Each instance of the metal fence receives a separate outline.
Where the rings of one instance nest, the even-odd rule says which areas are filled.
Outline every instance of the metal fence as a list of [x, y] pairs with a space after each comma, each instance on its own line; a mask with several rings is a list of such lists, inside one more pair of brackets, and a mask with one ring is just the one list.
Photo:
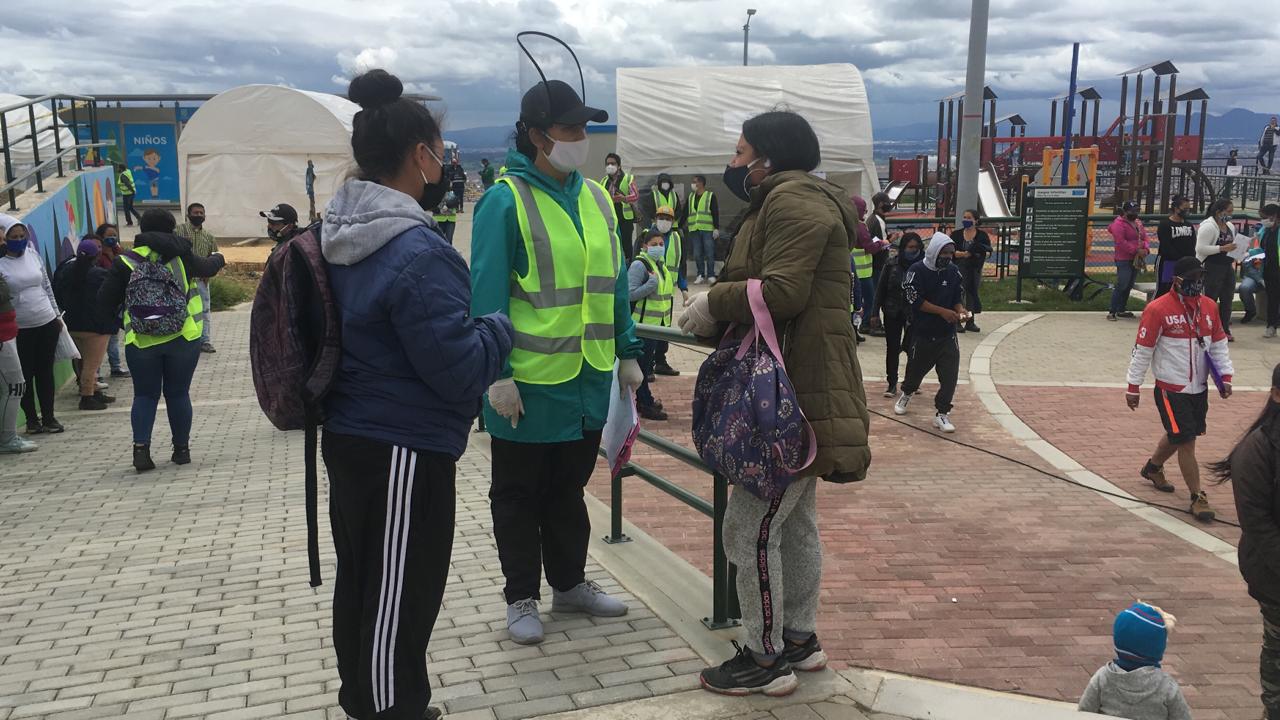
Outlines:
[[[96, 105], [93, 96], [65, 94], [51, 94], [0, 107], [0, 143], [4, 161], [5, 182], [0, 191], [8, 194], [9, 210], [17, 210], [16, 200], [18, 188], [34, 177], [37, 192], [44, 193], [44, 179], [56, 164], [56, 177], [64, 177], [64, 157], [69, 154], [75, 154], [75, 170], [83, 170], [83, 159], [79, 151], [86, 149], [112, 146], [113, 142], [99, 142]], [[13, 145], [26, 141], [30, 143], [33, 166], [21, 173], [16, 172], [13, 161]], [[28, 121], [27, 134], [11, 139], [8, 121], [9, 113], [25, 111]], [[79, 143], [78, 138], [80, 102], [87, 104], [87, 124], [91, 143]], [[40, 135], [47, 132], [53, 132], [54, 156], [42, 161], [40, 155]], [[48, 103], [52, 112], [52, 125], [41, 129], [36, 121], [35, 106]], [[70, 129], [75, 141], [67, 147], [62, 146], [61, 129]], [[61, 120], [62, 105], [66, 101], [72, 117], [70, 124]]]

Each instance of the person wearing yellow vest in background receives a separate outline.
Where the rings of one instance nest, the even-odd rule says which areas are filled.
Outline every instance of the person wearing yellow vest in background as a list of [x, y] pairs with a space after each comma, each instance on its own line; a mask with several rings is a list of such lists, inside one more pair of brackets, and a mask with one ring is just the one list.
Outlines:
[[[645, 232], [644, 237], [655, 231], [663, 235], [664, 241], [664, 261], [667, 268], [672, 274], [674, 285], [681, 291], [683, 304], [687, 305], [689, 301], [688, 286], [683, 270], [685, 264], [681, 234], [675, 227], [676, 209], [672, 206], [663, 205], [657, 207], [654, 216], [654, 224]], [[652, 370], [645, 375], [677, 376], [681, 373], [670, 365], [667, 359], [669, 344], [665, 341], [657, 341]]]
[[439, 206], [431, 213], [439, 227], [442, 235], [449, 244], [453, 245], [453, 238], [456, 227], [458, 208], [461, 203], [459, 198], [451, 191], [441, 201]]
[[[122, 307], [127, 363], [133, 375], [134, 399], [131, 414], [133, 437], [133, 464], [138, 473], [156, 468], [150, 456], [151, 435], [160, 397], [165, 398], [173, 446], [172, 461], [180, 466], [191, 462], [189, 443], [193, 412], [189, 394], [190, 386], [201, 352], [202, 320], [205, 309], [194, 278], [212, 278], [226, 265], [223, 256], [216, 252], [204, 258], [193, 253], [190, 241], [174, 234], [176, 221], [168, 211], [153, 209], [145, 212], [139, 220], [140, 230], [132, 250], [117, 257], [99, 291], [98, 301], [103, 313], [112, 314]], [[132, 314], [144, 312], [141, 307], [130, 307], [126, 302], [126, 292], [140, 263], [156, 263], [163, 267], [186, 298], [185, 310], [179, 310], [184, 319], [178, 332], [161, 336], [149, 335], [136, 328]], [[164, 306], [148, 306], [150, 320], [164, 311]], [[154, 296], [139, 291], [138, 296]]]
[[[641, 242], [640, 252], [630, 266], [628, 273], [630, 296], [633, 307], [632, 317], [634, 322], [665, 327], [671, 327], [673, 314], [674, 273], [668, 269], [665, 263], [664, 234], [654, 229], [647, 232]], [[648, 420], [663, 421], [668, 419], [661, 402], [655, 400], [649, 386], [648, 377], [653, 371], [658, 342], [647, 338], [643, 340], [644, 350], [640, 365], [646, 379], [636, 393], [637, 407], [640, 416]]]
[[600, 183], [609, 194], [614, 204], [614, 211], [618, 219], [618, 233], [623, 250], [629, 263], [635, 255], [633, 244], [635, 213], [634, 205], [639, 197], [632, 175], [623, 170], [621, 157], [616, 153], [609, 153], [606, 157], [605, 175]]
[[131, 170], [125, 165], [121, 163], [115, 163], [115, 169], [117, 174], [116, 179], [117, 192], [121, 198], [121, 203], [127, 226], [133, 226], [133, 218], [140, 218], [134, 207], [134, 201], [136, 193], [136, 185]]
[[686, 199], [685, 212], [686, 244], [689, 248], [695, 264], [696, 277], [693, 284], [700, 284], [704, 282], [714, 285], [717, 281], [715, 273], [715, 243], [720, 237], [718, 203], [714, 193], [706, 188], [706, 178], [702, 175], [694, 175], [693, 180], [693, 187]]
[[628, 607], [585, 578], [585, 565], [591, 529], [583, 492], [595, 466], [610, 399], [616, 359], [620, 387], [634, 391], [644, 382], [639, 363], [643, 348], [635, 333], [612, 199], [599, 184], [578, 172], [588, 158], [587, 122], [606, 122], [608, 113], [586, 106], [575, 90], [560, 80], [540, 81], [523, 95], [514, 149], [506, 154], [507, 171], [476, 205], [471, 254], [473, 316], [501, 311], [511, 319], [515, 332], [514, 348], [500, 380], [490, 386], [482, 410], [491, 441], [492, 477], [490, 497], [495, 539], [504, 576], [508, 634], [518, 644], [537, 644], [544, 638], [538, 606], [543, 569], [553, 592], [551, 610], [611, 617], [625, 615]]
[[851, 260], [851, 271], [854, 276], [853, 281], [856, 285], [855, 294], [860, 298], [855, 319], [855, 334], [859, 343], [863, 341], [861, 329], [870, 329], [870, 318], [878, 314], [875, 293], [875, 282], [873, 257], [888, 247], [884, 240], [873, 237], [866, 223], [866, 202], [861, 196], [852, 196], [852, 200], [859, 215], [858, 236], [850, 252]]

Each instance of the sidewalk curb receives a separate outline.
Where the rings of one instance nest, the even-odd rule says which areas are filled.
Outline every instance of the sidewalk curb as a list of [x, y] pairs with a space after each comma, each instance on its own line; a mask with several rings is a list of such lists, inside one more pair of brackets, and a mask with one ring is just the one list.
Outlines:
[[1073, 704], [1032, 697], [958, 685], [880, 671], [854, 669], [840, 672], [854, 689], [848, 695], [861, 707], [871, 712], [896, 715], [921, 720], [1020, 720], [1033, 717], [1037, 720], [1099, 718], [1105, 716], [1078, 711]]

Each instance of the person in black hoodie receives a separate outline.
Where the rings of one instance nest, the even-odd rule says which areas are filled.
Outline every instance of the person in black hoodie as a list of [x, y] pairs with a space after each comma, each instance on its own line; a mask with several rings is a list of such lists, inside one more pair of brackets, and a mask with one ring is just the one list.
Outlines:
[[81, 356], [78, 373], [80, 397], [79, 410], [105, 410], [114, 399], [97, 389], [97, 371], [106, 355], [108, 341], [119, 328], [111, 312], [100, 312], [98, 294], [108, 272], [97, 264], [101, 249], [98, 239], [89, 234], [81, 240], [74, 258], [62, 264], [55, 274], [53, 282], [57, 303], [64, 312], [63, 320]]
[[957, 326], [972, 317], [963, 304], [962, 276], [954, 261], [955, 249], [954, 240], [939, 231], [931, 239], [923, 259], [909, 267], [903, 281], [904, 296], [913, 309], [912, 336], [906, 376], [893, 412], [898, 415], [905, 415], [911, 398], [919, 389], [926, 374], [936, 368], [940, 387], [935, 399], [936, 414], [932, 425], [946, 434], [957, 430], [948, 417], [957, 385], [960, 356], [956, 334]]
[[883, 397], [892, 398], [897, 395], [900, 355], [903, 349], [910, 346], [910, 321], [913, 310], [905, 295], [903, 281], [908, 269], [923, 257], [923, 241], [917, 233], [910, 232], [900, 236], [895, 261], [887, 264], [881, 273], [875, 295], [879, 302], [886, 341], [886, 377], [888, 385]]
[[172, 462], [181, 465], [191, 463], [189, 440], [193, 410], [188, 392], [200, 354], [204, 308], [194, 278], [212, 278], [226, 265], [223, 256], [216, 252], [207, 257], [194, 256], [190, 241], [173, 234], [177, 222], [168, 211], [153, 209], [145, 212], [140, 219], [140, 232], [131, 251], [118, 257], [104, 280], [98, 296], [100, 311], [113, 314], [125, 305], [126, 291], [134, 270], [140, 263], [153, 261], [163, 264], [187, 293], [188, 300], [184, 325], [178, 333], [154, 337], [134, 330], [128, 306], [122, 308], [127, 361], [133, 375], [134, 401], [131, 412], [133, 439], [133, 464], [138, 473], [156, 468], [150, 456], [151, 435], [160, 397], [165, 397], [173, 445]]
[[1239, 567], [1250, 594], [1259, 604], [1263, 620], [1264, 636], [1260, 658], [1261, 698], [1268, 718], [1280, 718], [1280, 416], [1280, 415], [1280, 364], [1273, 368], [1271, 388], [1263, 411], [1226, 459], [1209, 465], [1218, 485], [1231, 479], [1241, 530], [1241, 538], [1238, 551]]
[[1280, 204], [1270, 203], [1263, 207], [1261, 213], [1262, 217], [1259, 234], [1259, 246], [1263, 251], [1263, 278], [1266, 291], [1267, 308], [1265, 338], [1274, 338], [1280, 325]]

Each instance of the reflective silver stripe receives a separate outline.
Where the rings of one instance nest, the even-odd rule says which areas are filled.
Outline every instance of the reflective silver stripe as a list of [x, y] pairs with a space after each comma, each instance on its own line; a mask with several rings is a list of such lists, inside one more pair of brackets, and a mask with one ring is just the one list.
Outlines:
[[549, 292], [527, 292], [516, 281], [512, 281], [510, 289], [510, 297], [527, 302], [537, 309], [550, 309], [574, 306], [582, 304], [584, 296], [583, 288], [556, 289]]
[[[600, 186], [584, 179], [584, 183], [586, 184], [595, 200], [607, 224], [611, 240], [616, 239], [616, 229], [612, 203]], [[619, 241], [611, 241], [612, 266], [615, 270], [619, 269]], [[585, 242], [586, 229], [584, 221], [583, 233]]]
[[614, 294], [617, 284], [617, 278], [611, 277], [606, 277], [588, 276], [586, 279], [587, 292], [591, 293], [606, 294]]
[[614, 339], [616, 335], [613, 324], [598, 324], [587, 323], [584, 329], [584, 338], [587, 340], [609, 340]]
[[540, 337], [516, 331], [514, 335], [514, 348], [530, 352], [547, 355], [565, 353], [581, 353], [581, 337]]
[[551, 243], [547, 229], [529, 185], [519, 177], [507, 176], [505, 179], [515, 191], [524, 209], [534, 253], [534, 259], [539, 275], [540, 293], [553, 293], [557, 286], [555, 272], [555, 266]]

